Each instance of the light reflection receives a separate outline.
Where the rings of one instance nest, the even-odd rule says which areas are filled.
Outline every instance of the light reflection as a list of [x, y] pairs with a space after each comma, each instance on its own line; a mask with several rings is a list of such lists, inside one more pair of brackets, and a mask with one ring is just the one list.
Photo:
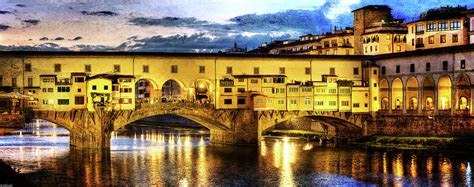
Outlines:
[[452, 179], [452, 166], [450, 161], [445, 158], [443, 158], [440, 162], [440, 178], [441, 186], [450, 186]]
[[465, 175], [466, 186], [472, 186], [472, 174], [470, 162], [467, 162], [467, 165]]

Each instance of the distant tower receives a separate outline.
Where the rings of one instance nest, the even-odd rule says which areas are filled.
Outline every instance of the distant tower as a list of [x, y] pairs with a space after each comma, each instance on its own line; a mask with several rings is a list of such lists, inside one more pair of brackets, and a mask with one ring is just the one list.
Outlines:
[[391, 8], [385, 5], [370, 5], [352, 11], [354, 14], [354, 43], [355, 55], [362, 55], [363, 53], [363, 47], [362, 36], [364, 33], [365, 29], [375, 22], [380, 22], [380, 21], [385, 19], [386, 18], [392, 17], [391, 14]]

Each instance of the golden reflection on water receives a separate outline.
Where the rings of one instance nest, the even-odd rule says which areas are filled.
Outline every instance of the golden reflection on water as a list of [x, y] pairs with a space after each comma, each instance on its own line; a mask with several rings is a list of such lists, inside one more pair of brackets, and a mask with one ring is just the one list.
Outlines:
[[442, 158], [439, 163], [440, 173], [441, 177], [440, 178], [441, 186], [452, 186], [450, 185], [452, 182], [452, 167], [451, 163], [448, 159]]

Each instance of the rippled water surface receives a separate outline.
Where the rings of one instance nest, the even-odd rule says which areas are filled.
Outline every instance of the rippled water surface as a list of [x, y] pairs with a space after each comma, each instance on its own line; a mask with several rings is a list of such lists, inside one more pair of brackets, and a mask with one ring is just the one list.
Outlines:
[[472, 186], [472, 174], [471, 167], [474, 157], [469, 155], [458, 156], [426, 151], [403, 151], [373, 150], [346, 146], [340, 147], [323, 146], [318, 143], [284, 139], [283, 140], [267, 139], [263, 140], [260, 147], [227, 146], [210, 144], [207, 135], [199, 132], [178, 130], [168, 130], [140, 127], [121, 133], [113, 133], [111, 152], [93, 151], [79, 151], [70, 149], [68, 131], [45, 121], [36, 121], [23, 130], [15, 132], [9, 136], [0, 136], [0, 158], [22, 173], [29, 173], [28, 178], [36, 184], [105, 185], [180, 185], [184, 186], [235, 185], [251, 186], [256, 185], [282, 186], [305, 185], [346, 185], [350, 186], [377, 185], [413, 186], [440, 185]]

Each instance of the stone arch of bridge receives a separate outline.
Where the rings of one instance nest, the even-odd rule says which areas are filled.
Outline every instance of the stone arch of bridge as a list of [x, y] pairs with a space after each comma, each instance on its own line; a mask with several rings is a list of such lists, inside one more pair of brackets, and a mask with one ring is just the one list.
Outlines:
[[[199, 100], [204, 98], [208, 100], [212, 103], [214, 100], [214, 84], [209, 79], [203, 78], [199, 78], [195, 80], [189, 85], [190, 86], [188, 87], [193, 89], [189, 89], [190, 95], [191, 98], [192, 96], [192, 100]], [[198, 97], [203, 94], [205, 95], [205, 97]]]
[[124, 119], [122, 118], [127, 116], [127, 114], [123, 115], [123, 117], [119, 117], [114, 124], [114, 130], [117, 130], [135, 122], [139, 120], [151, 117], [165, 115], [173, 115], [185, 118], [203, 126], [204, 127], [212, 131], [228, 132], [232, 132], [230, 128], [216, 121], [201, 116], [195, 115], [193, 115], [189, 113], [171, 112], [163, 110], [146, 110], [139, 113], [141, 114], [138, 115], [131, 115], [129, 119]]
[[[331, 126], [331, 128], [333, 132], [326, 135], [345, 137], [357, 137], [362, 135], [363, 131], [362, 124], [358, 125], [351, 121], [332, 116], [316, 115], [300, 115], [298, 116], [289, 116], [286, 118], [280, 119], [276, 119], [276, 117], [274, 121], [269, 121], [265, 123], [261, 124], [260, 131], [260, 135], [264, 135], [269, 131], [273, 129], [276, 125], [287, 122], [292, 120], [304, 118], [308, 118], [317, 122], [320, 122], [321, 128], [328, 130], [327, 126]], [[353, 121], [362, 123], [360, 119], [353, 119]]]
[[70, 132], [72, 128], [71, 124], [67, 123], [68, 122], [63, 122], [60, 120], [56, 120], [49, 118], [47, 118], [39, 116], [36, 116], [32, 119], [37, 119], [45, 121], [56, 124], [57, 125], [69, 131]]

